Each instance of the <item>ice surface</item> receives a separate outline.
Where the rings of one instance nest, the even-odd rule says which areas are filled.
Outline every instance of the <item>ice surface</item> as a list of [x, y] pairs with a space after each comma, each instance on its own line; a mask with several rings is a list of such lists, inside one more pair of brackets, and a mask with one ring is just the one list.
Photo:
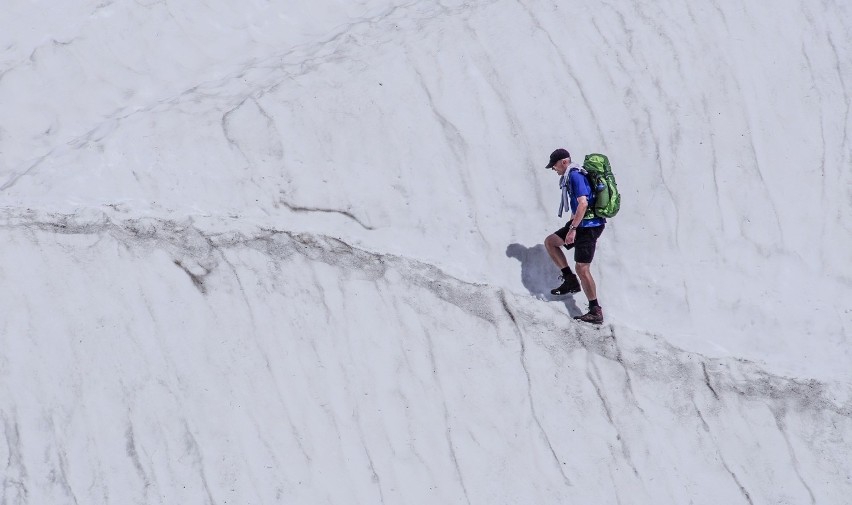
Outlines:
[[[0, 413], [4, 503], [844, 503], [850, 493], [852, 422], [852, 224], [852, 12], [845, 2], [679, 2], [336, 1], [73, 2], [64, 5], [8, 0], [0, 20], [0, 300]], [[622, 212], [606, 227], [593, 268], [608, 324], [598, 330], [580, 326], [567, 317], [586, 308], [583, 295], [558, 301], [548, 294], [558, 274], [540, 243], [559, 226], [557, 176], [543, 168], [555, 147], [609, 154], [623, 195]]]

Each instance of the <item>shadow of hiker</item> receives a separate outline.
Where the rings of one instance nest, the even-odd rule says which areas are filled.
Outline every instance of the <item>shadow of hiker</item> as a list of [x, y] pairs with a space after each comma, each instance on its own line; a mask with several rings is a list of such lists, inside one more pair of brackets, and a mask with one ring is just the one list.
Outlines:
[[521, 244], [514, 243], [507, 246], [506, 256], [521, 261], [521, 279], [524, 286], [534, 297], [546, 301], [558, 301], [563, 303], [570, 314], [577, 315], [582, 313], [576, 302], [574, 296], [582, 295], [582, 293], [572, 296], [554, 296], [549, 291], [560, 284], [559, 271], [548, 255], [543, 244], [529, 248]]

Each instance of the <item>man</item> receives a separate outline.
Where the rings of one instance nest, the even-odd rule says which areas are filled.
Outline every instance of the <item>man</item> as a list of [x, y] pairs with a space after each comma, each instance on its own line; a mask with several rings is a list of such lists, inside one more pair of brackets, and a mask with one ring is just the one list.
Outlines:
[[[605, 227], [606, 219], [594, 216], [591, 212], [587, 216], [587, 211], [593, 203], [594, 195], [587, 178], [576, 163], [572, 163], [569, 152], [564, 149], [557, 149], [550, 156], [550, 160], [546, 168], [554, 170], [560, 177], [560, 186], [562, 197], [558, 215], [561, 217], [565, 208], [570, 207], [572, 216], [566, 225], [546, 238], [544, 244], [551, 258], [562, 272], [563, 284], [550, 292], [555, 295], [563, 295], [579, 292], [581, 287], [589, 302], [589, 312], [581, 316], [575, 316], [577, 320], [594, 324], [603, 324], [603, 313], [597, 297], [595, 282], [591, 274], [590, 268], [594, 255], [597, 241]], [[576, 276], [571, 270], [562, 249], [563, 245], [567, 249], [574, 249], [574, 258], [576, 265]]]

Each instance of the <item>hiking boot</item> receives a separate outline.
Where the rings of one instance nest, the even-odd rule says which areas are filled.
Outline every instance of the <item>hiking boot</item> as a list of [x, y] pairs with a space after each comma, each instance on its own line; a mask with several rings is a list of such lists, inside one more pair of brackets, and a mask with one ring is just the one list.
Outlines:
[[568, 276], [560, 276], [560, 279], [563, 279], [563, 283], [558, 287], [551, 290], [551, 294], [556, 295], [562, 295], [571, 294], [579, 292], [581, 288], [580, 284], [576, 275], [572, 273]]
[[589, 312], [581, 316], [575, 316], [574, 319], [580, 321], [598, 325], [602, 324], [604, 319], [602, 309], [599, 305], [596, 307], [590, 307]]

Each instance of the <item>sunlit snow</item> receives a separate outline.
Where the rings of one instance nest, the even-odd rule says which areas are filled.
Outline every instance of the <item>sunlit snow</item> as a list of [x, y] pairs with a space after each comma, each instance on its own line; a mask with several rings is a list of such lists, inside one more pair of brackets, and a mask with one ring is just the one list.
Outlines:
[[[19, 504], [750, 504], [845, 504], [852, 490], [852, 4], [836, 1], [713, 2], [397, 1], [74, 1], [5, 0], [0, 8], [0, 383], [0, 503]], [[598, 329], [570, 319], [587, 308], [584, 295], [557, 299], [548, 292], [560, 282], [541, 242], [560, 226], [558, 177], [544, 167], [556, 147], [610, 156], [623, 197], [622, 211], [605, 228], [592, 269], [607, 322]]]

